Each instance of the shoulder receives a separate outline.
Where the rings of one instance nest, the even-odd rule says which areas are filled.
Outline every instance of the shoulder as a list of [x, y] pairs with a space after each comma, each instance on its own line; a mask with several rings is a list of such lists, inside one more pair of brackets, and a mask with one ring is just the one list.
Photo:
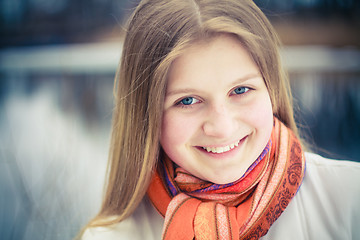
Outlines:
[[135, 239], [139, 239], [133, 235], [137, 233], [130, 230], [132, 229], [134, 224], [132, 222], [130, 218], [125, 220], [120, 223], [114, 224], [110, 226], [100, 227], [95, 227], [86, 229], [83, 234], [81, 240], [100, 240], [104, 239], [111, 240], [116, 240]]
[[318, 220], [315, 226], [323, 226], [325, 229], [325, 223], [333, 229], [337, 229], [338, 233], [342, 232], [346, 235], [343, 229], [348, 229], [347, 235], [360, 237], [360, 229], [356, 226], [360, 220], [360, 209], [358, 205], [360, 201], [360, 164], [356, 162], [341, 160], [328, 159], [315, 154], [306, 153], [306, 168], [305, 175], [302, 186], [300, 188], [298, 196], [296, 196], [297, 200], [303, 204], [306, 208], [307, 215]]
[[136, 240], [142, 240], [146, 239], [150, 240], [161, 239], [161, 234], [163, 222], [163, 218], [156, 211], [151, 204], [147, 198], [145, 197], [134, 213], [126, 219], [118, 223], [114, 224], [110, 226], [89, 228], [85, 230], [82, 236], [81, 240], [125, 240], [129, 239]]
[[358, 162], [349, 161], [345, 160], [340, 160], [325, 158], [317, 154], [308, 152], [305, 152], [305, 157], [307, 164], [314, 166], [325, 168], [354, 168], [355, 172], [360, 170], [360, 163]]
[[270, 229], [269, 232], [263, 239], [285, 239], [290, 235], [295, 236], [295, 239], [360, 239], [360, 228], [357, 226], [360, 221], [360, 209], [358, 205], [360, 201], [360, 164], [356, 162], [328, 159], [316, 154], [310, 153], [305, 153], [306, 167], [304, 178], [301, 187], [297, 193], [283, 213]]
[[360, 197], [360, 163], [351, 161], [341, 160], [328, 159], [316, 154], [310, 153], [305, 153], [306, 164], [305, 175], [304, 179], [303, 184], [300, 189], [305, 188], [305, 189], [315, 191], [319, 194], [323, 195], [327, 195], [335, 197], [340, 197], [336, 194], [343, 193], [347, 196], [356, 196]]
[[310, 179], [321, 181], [321, 179], [329, 181], [341, 181], [337, 184], [346, 183], [354, 185], [360, 186], [356, 180], [360, 180], [360, 163], [350, 161], [329, 159], [313, 153], [305, 153], [306, 165], [305, 176], [305, 180]]

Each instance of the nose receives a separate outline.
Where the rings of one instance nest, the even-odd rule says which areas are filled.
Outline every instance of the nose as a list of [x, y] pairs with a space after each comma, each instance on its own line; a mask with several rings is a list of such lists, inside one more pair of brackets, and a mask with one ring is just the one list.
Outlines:
[[230, 106], [225, 103], [219, 104], [212, 104], [209, 108], [206, 114], [205, 120], [203, 124], [203, 130], [205, 135], [213, 137], [226, 139], [233, 136], [235, 130], [237, 126], [236, 116], [236, 112], [232, 110]]

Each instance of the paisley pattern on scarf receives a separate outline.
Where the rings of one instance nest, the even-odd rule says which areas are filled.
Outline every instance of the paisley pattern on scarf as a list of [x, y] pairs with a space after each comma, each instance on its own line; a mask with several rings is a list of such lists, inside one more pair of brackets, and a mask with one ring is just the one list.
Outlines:
[[183, 169], [176, 167], [168, 157], [161, 160], [158, 170], [154, 175], [148, 190], [148, 196], [157, 210], [165, 219], [163, 230], [163, 239], [258, 239], [266, 234], [273, 223], [278, 219], [298, 190], [301, 184], [304, 175], [305, 163], [304, 155], [300, 143], [291, 130], [275, 118], [271, 139], [258, 159], [253, 163], [242, 177], [234, 183], [221, 185], [204, 181], [192, 175]]

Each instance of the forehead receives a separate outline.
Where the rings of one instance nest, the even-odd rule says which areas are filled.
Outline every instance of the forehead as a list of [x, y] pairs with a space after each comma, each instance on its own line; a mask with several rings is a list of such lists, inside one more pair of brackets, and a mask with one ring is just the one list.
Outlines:
[[218, 79], [219, 83], [230, 79], [234, 80], [243, 76], [254, 73], [258, 73], [258, 68], [245, 48], [237, 38], [231, 35], [226, 34], [222, 34], [209, 39], [197, 41], [185, 48], [177, 58], [172, 62], [168, 76], [168, 88], [178, 87], [176, 85], [183, 85], [187, 83], [196, 83], [200, 84], [206, 80], [214, 78]]

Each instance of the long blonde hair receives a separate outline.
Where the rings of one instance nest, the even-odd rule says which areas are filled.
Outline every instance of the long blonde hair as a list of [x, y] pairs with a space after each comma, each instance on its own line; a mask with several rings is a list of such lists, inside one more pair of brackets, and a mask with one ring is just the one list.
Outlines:
[[297, 128], [294, 120], [292, 100], [288, 79], [282, 68], [278, 51], [279, 40], [273, 28], [261, 10], [250, 0], [144, 0], [138, 6], [129, 20], [120, 64], [116, 78], [115, 107], [113, 114], [112, 133], [108, 170], [108, 176], [105, 194], [101, 209], [98, 215], [90, 222], [89, 226], [107, 225], [121, 221], [131, 215], [145, 195], [161, 149], [159, 142], [163, 103], [166, 87], [167, 72], [173, 60], [183, 52], [188, 46], [196, 41], [208, 39], [222, 33], [234, 34], [247, 50], [259, 68], [269, 92], [273, 107], [274, 114], [284, 123], [297, 134]]

